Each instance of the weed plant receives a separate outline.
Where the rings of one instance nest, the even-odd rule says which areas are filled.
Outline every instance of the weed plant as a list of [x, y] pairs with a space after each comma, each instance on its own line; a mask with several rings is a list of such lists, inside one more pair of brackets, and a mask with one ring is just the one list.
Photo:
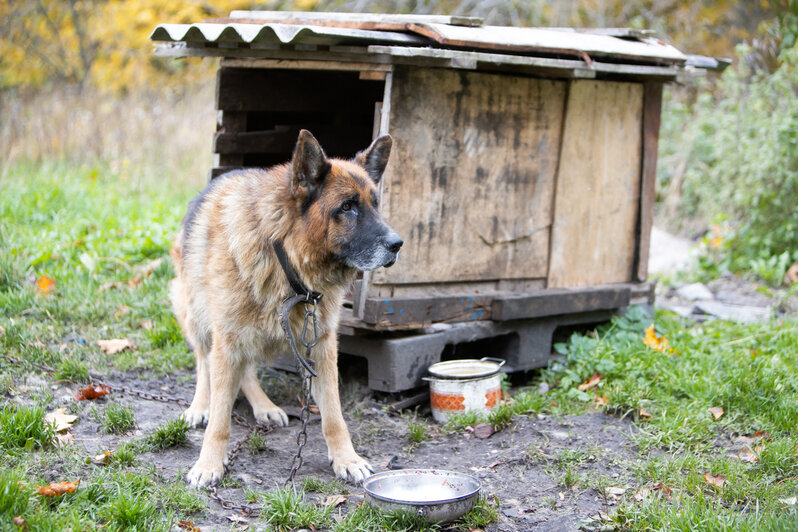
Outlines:
[[190, 427], [187, 422], [181, 416], [155, 429], [146, 439], [146, 443], [155, 449], [165, 449], [182, 445], [186, 443], [187, 439], [187, 434]]
[[101, 420], [103, 429], [106, 433], [117, 434], [123, 434], [128, 432], [135, 427], [135, 416], [132, 410], [116, 403], [109, 403], [106, 408]]

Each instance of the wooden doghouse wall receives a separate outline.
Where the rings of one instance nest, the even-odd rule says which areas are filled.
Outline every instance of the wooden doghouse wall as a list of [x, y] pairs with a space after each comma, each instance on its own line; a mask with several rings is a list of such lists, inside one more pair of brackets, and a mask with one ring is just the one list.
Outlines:
[[375, 117], [375, 105], [383, 99], [384, 82], [380, 80], [363, 80], [354, 72], [221, 67], [218, 72], [216, 98], [220, 117], [212, 150], [219, 157], [211, 177], [232, 169], [246, 167], [266, 167], [289, 161], [300, 129], [309, 129], [319, 141], [329, 156], [351, 158], [358, 151], [368, 146], [372, 139]]

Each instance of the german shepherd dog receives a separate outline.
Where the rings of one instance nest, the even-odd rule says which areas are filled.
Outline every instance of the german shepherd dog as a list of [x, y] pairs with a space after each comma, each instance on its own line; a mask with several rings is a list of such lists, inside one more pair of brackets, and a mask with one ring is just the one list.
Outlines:
[[[372, 270], [395, 263], [403, 240], [378, 214], [378, 183], [387, 164], [392, 144], [391, 136], [382, 136], [351, 160], [328, 158], [311, 132], [301, 130], [290, 162], [266, 170], [254, 169], [234, 171], [214, 179], [190, 204], [171, 252], [177, 276], [170, 284], [170, 295], [176, 317], [196, 355], [197, 383], [192, 403], [183, 415], [191, 426], [207, 425], [199, 458], [186, 477], [191, 485], [197, 488], [218, 482], [223, 475], [230, 430], [231, 410], [240, 387], [259, 422], [287, 426], [288, 416], [261, 390], [256, 373], [257, 361], [271, 361], [289, 348], [278, 318], [279, 307], [293, 292], [272, 245], [279, 240], [291, 265], [307, 288], [324, 295], [316, 310], [319, 342], [311, 351], [318, 377], [312, 380], [312, 394], [320, 411], [329, 460], [337, 476], [359, 483], [374, 469], [356, 453], [342, 415], [338, 390], [337, 333], [341, 304], [357, 270]], [[305, 318], [303, 304], [291, 310], [290, 323], [297, 338]]]

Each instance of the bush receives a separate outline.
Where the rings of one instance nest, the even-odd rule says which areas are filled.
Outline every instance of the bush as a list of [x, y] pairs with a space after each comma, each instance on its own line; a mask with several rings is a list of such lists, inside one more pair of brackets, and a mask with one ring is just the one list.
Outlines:
[[786, 268], [798, 258], [798, 217], [794, 214], [798, 193], [798, 69], [798, 47], [793, 42], [789, 48], [785, 38], [777, 67], [772, 73], [752, 71], [747, 60], [751, 52], [743, 46], [739, 48], [739, 59], [724, 73], [713, 93], [702, 92], [692, 107], [669, 98], [665, 103], [660, 156], [660, 212], [664, 207], [670, 220], [696, 219], [704, 227], [714, 222], [714, 234], [705, 241], [714, 251], [722, 270], [753, 272], [773, 283], [780, 282]]

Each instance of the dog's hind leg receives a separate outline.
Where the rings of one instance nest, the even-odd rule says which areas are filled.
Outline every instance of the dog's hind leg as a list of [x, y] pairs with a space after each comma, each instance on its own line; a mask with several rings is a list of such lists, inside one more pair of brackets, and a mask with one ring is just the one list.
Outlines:
[[343, 418], [338, 389], [337, 342], [334, 332], [325, 338], [314, 349], [314, 356], [318, 377], [312, 381], [312, 393], [320, 411], [322, 423], [322, 430], [328, 449], [328, 456], [336, 475], [341, 478], [351, 480], [358, 483], [364, 480], [373, 470], [370, 464], [356, 453], [352, 444], [350, 435]]
[[248, 363], [241, 382], [241, 389], [252, 407], [255, 418], [259, 423], [281, 426], [288, 426], [288, 418], [284, 411], [273, 403], [262, 389], [258, 380], [257, 375], [256, 367], [254, 363]]
[[198, 488], [217, 483], [223, 477], [227, 446], [229, 442], [232, 409], [244, 371], [244, 362], [237, 356], [228, 352], [229, 348], [218, 341], [218, 336], [214, 335], [213, 347], [207, 360], [210, 379], [210, 409], [208, 423], [204, 436], [199, 458], [187, 475], [190, 485]]

